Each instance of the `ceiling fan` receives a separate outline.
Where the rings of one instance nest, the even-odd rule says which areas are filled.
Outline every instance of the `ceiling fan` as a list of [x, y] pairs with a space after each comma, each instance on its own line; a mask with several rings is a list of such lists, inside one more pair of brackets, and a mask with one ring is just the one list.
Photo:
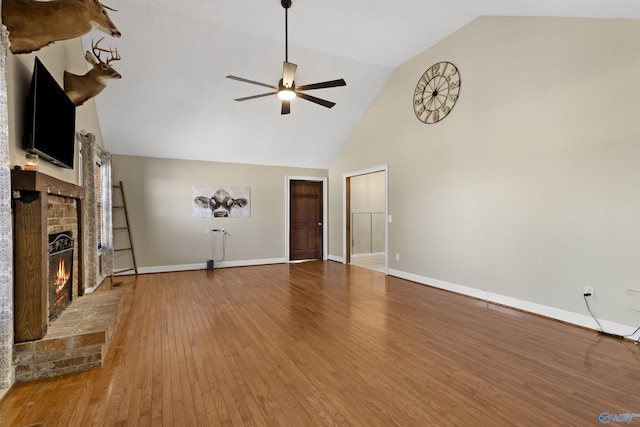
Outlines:
[[277, 95], [282, 100], [281, 115], [290, 114], [290, 101], [297, 97], [310, 101], [328, 108], [332, 108], [336, 103], [312, 96], [302, 92], [303, 91], [343, 86], [347, 86], [345, 80], [341, 79], [310, 84], [299, 86], [295, 86], [294, 77], [297, 66], [296, 64], [288, 62], [288, 10], [291, 6], [292, 0], [281, 0], [281, 4], [285, 11], [285, 60], [283, 64], [283, 76], [280, 80], [277, 86], [251, 80], [227, 74], [226, 78], [270, 88], [276, 91], [235, 99], [235, 101], [245, 101], [272, 95]]

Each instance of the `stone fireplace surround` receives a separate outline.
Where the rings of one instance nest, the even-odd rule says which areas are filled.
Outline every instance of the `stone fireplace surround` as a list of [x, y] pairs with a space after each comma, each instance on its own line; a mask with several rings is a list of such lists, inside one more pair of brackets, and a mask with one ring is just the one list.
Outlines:
[[[122, 293], [115, 291], [93, 293], [84, 297], [83, 269], [84, 261], [82, 226], [82, 204], [84, 196], [83, 188], [35, 171], [11, 170], [11, 177], [14, 205], [14, 333], [13, 361], [16, 382], [49, 377], [96, 368], [102, 365], [122, 312]], [[49, 284], [48, 235], [70, 230], [76, 243], [73, 258], [73, 283], [71, 303], [54, 321], [50, 323], [48, 309]]]

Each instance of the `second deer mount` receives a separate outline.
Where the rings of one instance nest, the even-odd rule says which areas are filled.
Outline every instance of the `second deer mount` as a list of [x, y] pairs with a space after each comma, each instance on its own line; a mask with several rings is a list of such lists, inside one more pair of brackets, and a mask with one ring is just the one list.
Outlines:
[[[93, 53], [87, 51], [84, 58], [91, 64], [93, 68], [83, 75], [77, 75], [64, 71], [64, 90], [67, 95], [76, 106], [80, 106], [89, 99], [94, 97], [103, 90], [106, 86], [108, 79], [120, 79], [121, 76], [109, 63], [122, 59], [116, 50], [99, 48], [98, 44], [104, 39], [102, 37], [98, 42], [94, 44], [92, 39], [92, 49]], [[100, 56], [102, 52], [112, 55], [104, 62]]]
[[114, 37], [120, 37], [121, 33], [108, 16], [107, 10], [117, 11], [102, 4], [97, 0], [51, 0], [47, 1], [27, 0], [2, 0], [2, 23], [8, 28], [11, 53], [15, 54], [26, 53], [36, 51], [57, 41], [77, 38], [87, 33], [93, 29], [98, 29]]

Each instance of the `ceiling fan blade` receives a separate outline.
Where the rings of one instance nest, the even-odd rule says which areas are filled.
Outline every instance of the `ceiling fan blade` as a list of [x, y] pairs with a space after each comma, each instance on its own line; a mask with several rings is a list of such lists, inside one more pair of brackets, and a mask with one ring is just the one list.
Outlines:
[[256, 95], [240, 98], [234, 99], [234, 101], [244, 101], [259, 98], [263, 97], [277, 94], [277, 92], [270, 92], [268, 93], [267, 93]]
[[268, 84], [255, 81], [235, 76], [229, 75], [227, 75], [226, 78], [243, 82], [253, 84], [270, 88], [275, 89], [277, 90], [278, 88], [279, 87]]
[[327, 88], [342, 86], [346, 86], [346, 83], [344, 79], [337, 79], [339, 80], [334, 80], [317, 83], [300, 86], [295, 87], [298, 90], [307, 90]]
[[282, 100], [281, 115], [290, 114], [290, 101], [288, 100]]
[[291, 87], [293, 83], [294, 79], [295, 72], [297, 68], [296, 64], [285, 61], [283, 63], [283, 85], [286, 87]]
[[328, 108], [332, 108], [336, 103], [332, 102], [315, 97], [299, 92], [296, 91], [296, 96], [309, 101], [310, 101]]

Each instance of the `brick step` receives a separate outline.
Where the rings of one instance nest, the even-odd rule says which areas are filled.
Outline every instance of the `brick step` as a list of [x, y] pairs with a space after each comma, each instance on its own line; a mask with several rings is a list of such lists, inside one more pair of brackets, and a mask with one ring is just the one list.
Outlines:
[[16, 382], [21, 382], [57, 376], [102, 367], [122, 313], [123, 305], [123, 292], [113, 290], [85, 295], [75, 300], [50, 324], [46, 335], [40, 340], [15, 344], [13, 354]]

